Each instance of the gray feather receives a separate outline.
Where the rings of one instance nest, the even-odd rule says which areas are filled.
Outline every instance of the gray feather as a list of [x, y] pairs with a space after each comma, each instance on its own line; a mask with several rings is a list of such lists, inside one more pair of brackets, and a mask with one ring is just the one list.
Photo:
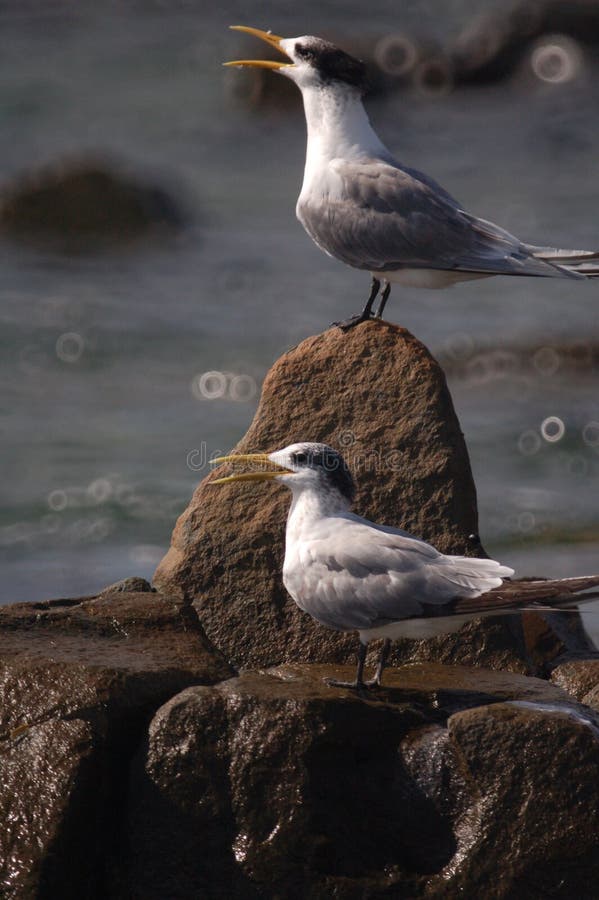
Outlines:
[[323, 182], [323, 195], [300, 200], [297, 209], [298, 217], [312, 238], [325, 252], [353, 267], [381, 273], [406, 268], [440, 269], [490, 274], [582, 277], [574, 271], [559, 264], [556, 257], [543, 257], [508, 232], [491, 223], [466, 213], [453, 198], [429, 177], [412, 169], [403, 168], [392, 161], [364, 157], [358, 161], [332, 160]]
[[297, 556], [286, 556], [283, 576], [286, 587], [298, 605], [321, 623], [337, 630], [367, 629], [412, 617], [449, 612], [456, 597], [475, 597], [502, 584], [503, 577], [511, 576], [514, 571], [492, 560], [445, 556], [425, 542], [393, 528], [376, 525], [349, 512], [330, 518], [314, 523], [310, 541], [302, 542]]

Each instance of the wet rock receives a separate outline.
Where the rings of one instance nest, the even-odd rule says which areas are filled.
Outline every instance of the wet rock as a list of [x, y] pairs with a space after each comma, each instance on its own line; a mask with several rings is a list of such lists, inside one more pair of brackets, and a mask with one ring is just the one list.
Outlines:
[[[298, 440], [324, 441], [340, 449], [357, 477], [358, 489], [355, 510], [371, 519], [404, 528], [433, 542], [442, 551], [476, 555], [485, 551], [469, 537], [477, 532], [476, 496], [466, 447], [441, 368], [422, 344], [406, 330], [387, 322], [371, 321], [344, 333], [335, 328], [306, 340], [280, 358], [266, 377], [258, 410], [248, 432], [235, 448], [236, 452], [271, 451]], [[286, 660], [347, 661], [354, 652], [354, 636], [341, 636], [314, 624], [288, 597], [281, 582], [285, 522], [289, 503], [289, 493], [279, 485], [236, 485], [214, 488], [207, 477], [197, 489], [189, 506], [177, 522], [170, 549], [155, 573], [154, 583], [160, 590], [194, 599], [209, 638], [237, 665], [270, 665]]]
[[0, 192], [0, 235], [68, 252], [106, 248], [109, 244], [122, 248], [141, 238], [179, 230], [184, 224], [185, 217], [176, 200], [163, 188], [155, 186], [108, 160], [83, 157], [66, 159], [26, 172], [3, 186]]
[[454, 763], [471, 802], [456, 830], [460, 833], [455, 866], [449, 866], [446, 897], [477, 895], [486, 898], [515, 898], [578, 897], [593, 898], [599, 873], [598, 839], [599, 827], [599, 731], [596, 717], [565, 708], [516, 702], [476, 708], [455, 714], [447, 722]]
[[145, 593], [114, 593], [87, 600], [18, 605], [0, 608], [0, 749], [3, 777], [0, 786], [0, 807], [5, 825], [0, 834], [0, 894], [5, 898], [96, 897], [109, 896], [105, 889], [111, 860], [119, 846], [123, 783], [128, 763], [153, 712], [170, 697], [190, 684], [210, 684], [233, 673], [208, 642], [192, 608], [175, 598]]
[[160, 708], [150, 727], [148, 743], [133, 767], [129, 826], [132, 841], [127, 865], [129, 897], [157, 900], [164, 897], [226, 896], [233, 898], [320, 897], [476, 897], [502, 898], [556, 896], [592, 896], [583, 887], [593, 883], [599, 864], [595, 838], [599, 821], [599, 733], [592, 712], [582, 710], [554, 685], [519, 676], [436, 666], [405, 667], [392, 673], [389, 687], [369, 699], [324, 685], [321, 677], [334, 671], [326, 666], [284, 666], [264, 672], [249, 672], [214, 687], [189, 688]]
[[557, 666], [551, 674], [551, 681], [580, 701], [594, 708], [599, 710], [599, 655], [595, 653], [595, 659], [581, 659], [568, 661]]
[[94, 759], [92, 729], [83, 719], [63, 720], [54, 717], [0, 742], [0, 763], [2, 774], [0, 793], [0, 813], [3, 822], [0, 846], [0, 892], [2, 897], [23, 900], [56, 896], [68, 898], [97, 896], [93, 886], [94, 879], [102, 869], [97, 854], [97, 827], [101, 812], [100, 796], [111, 787], [105, 782], [106, 774]]

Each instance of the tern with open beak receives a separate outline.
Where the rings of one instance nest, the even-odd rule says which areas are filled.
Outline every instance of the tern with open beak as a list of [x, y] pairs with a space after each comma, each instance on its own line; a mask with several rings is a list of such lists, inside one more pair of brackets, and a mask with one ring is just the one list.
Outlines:
[[327, 41], [311, 35], [288, 39], [247, 26], [231, 26], [261, 39], [286, 56], [286, 61], [237, 59], [224, 65], [268, 68], [292, 80], [302, 92], [307, 126], [307, 149], [303, 183], [295, 214], [313, 240], [325, 253], [352, 267], [370, 272], [373, 283], [361, 314], [339, 324], [346, 329], [370, 317], [376, 296], [384, 285], [376, 316], [382, 316], [392, 283], [437, 289], [462, 281], [500, 275], [584, 278], [599, 275], [599, 251], [564, 250], [526, 244], [493, 223], [467, 213], [458, 202], [428, 175], [399, 164], [373, 131], [361, 101], [367, 85], [365, 65]]
[[355, 491], [353, 478], [341, 454], [326, 444], [304, 442], [291, 445], [270, 454], [233, 455], [219, 458], [213, 462], [252, 463], [253, 470], [215, 479], [210, 483], [274, 480], [291, 489], [292, 501], [287, 520], [283, 583], [297, 605], [324, 626], [343, 632], [357, 630], [361, 642], [355, 681], [328, 683], [360, 689], [364, 687], [363, 672], [368, 642], [378, 638], [384, 641], [376, 674], [369, 686], [379, 686], [392, 641], [398, 637], [423, 638], [455, 631], [470, 619], [533, 608], [535, 602], [542, 601], [544, 607], [596, 598], [578, 592], [599, 584], [599, 576], [553, 582], [531, 581], [511, 584], [503, 580], [514, 574], [513, 570], [493, 560], [445, 555], [427, 543], [402, 530], [373, 523], [349, 511]]

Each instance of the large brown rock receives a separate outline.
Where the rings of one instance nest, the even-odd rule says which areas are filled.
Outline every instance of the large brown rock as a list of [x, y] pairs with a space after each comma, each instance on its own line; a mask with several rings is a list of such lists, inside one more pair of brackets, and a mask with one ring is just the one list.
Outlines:
[[26, 604], [0, 608], [0, 819], [0, 897], [22, 900], [46, 898], [97, 898], [109, 896], [105, 888], [112, 862], [123, 837], [120, 820], [127, 767], [155, 710], [175, 693], [192, 684], [209, 684], [232, 675], [231, 669], [205, 637], [194, 610], [179, 599], [150, 593], [116, 592], [89, 599]]
[[456, 866], [452, 870], [443, 897], [476, 896], [500, 900], [524, 897], [528, 900], [544, 900], [548, 897], [595, 899], [599, 873], [599, 732], [597, 716], [584, 707], [577, 709], [562, 705], [530, 704], [526, 701], [475, 708], [453, 715], [447, 722], [455, 769], [459, 773], [465, 790], [473, 801], [461, 821], [465, 826]]
[[[466, 448], [441, 368], [422, 344], [404, 329], [384, 321], [370, 321], [346, 333], [334, 328], [306, 340], [280, 358], [268, 373], [255, 419], [235, 450], [239, 452], [270, 451], [300, 440], [324, 441], [342, 450], [359, 484], [355, 510], [373, 520], [408, 529], [448, 553], [485, 554], [477, 538], [476, 495]], [[159, 589], [194, 600], [208, 636], [235, 666], [263, 666], [288, 661], [346, 662], [354, 658], [356, 636], [337, 634], [316, 624], [296, 607], [283, 588], [281, 574], [289, 493], [278, 485], [235, 484], [213, 488], [211, 475], [201, 483], [174, 530], [171, 547], [153, 577]], [[461, 632], [428, 641], [401, 641], [390, 660], [430, 660], [478, 665], [541, 675], [563, 654], [588, 652], [592, 647], [577, 616], [570, 614], [566, 620], [529, 613], [522, 621], [519, 617], [494, 618], [470, 624]]]
[[[482, 548], [468, 537], [477, 532], [476, 495], [466, 448], [442, 370], [424, 346], [404, 329], [387, 322], [369, 321], [346, 333], [334, 328], [309, 339], [279, 358], [266, 377], [258, 410], [248, 432], [235, 448], [237, 452], [272, 451], [295, 441], [310, 440], [329, 443], [343, 452], [357, 479], [356, 511], [376, 521], [402, 527], [434, 543], [441, 551], [476, 555]], [[153, 577], [159, 589], [195, 600], [208, 637], [237, 665], [262, 665], [294, 660], [344, 661], [354, 653], [354, 639], [322, 629], [299, 611], [284, 590], [281, 579], [285, 523], [290, 495], [280, 486], [238, 484], [212, 488], [210, 476], [202, 482], [175, 527], [171, 547]]]
[[559, 688], [535, 679], [480, 670], [429, 665], [404, 667], [390, 674], [389, 687], [370, 699], [323, 685], [330, 666], [284, 666], [263, 673], [249, 672], [213, 687], [188, 688], [158, 711], [150, 727], [148, 744], [134, 764], [130, 790], [128, 881], [124, 896], [152, 900], [204, 897], [253, 898], [436, 898], [473, 897], [498, 898], [591, 897], [599, 870], [599, 732], [595, 715], [568, 698]]

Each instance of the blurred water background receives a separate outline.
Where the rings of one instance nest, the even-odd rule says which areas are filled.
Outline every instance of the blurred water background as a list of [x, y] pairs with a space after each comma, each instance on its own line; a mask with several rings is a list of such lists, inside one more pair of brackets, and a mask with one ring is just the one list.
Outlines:
[[[389, 33], [416, 36], [438, 47], [448, 47], [482, 13], [507, 7], [469, 0], [385, 2], [225, 3], [218, 10], [196, 2], [94, 3], [13, 2], [1, 4], [0, 102], [4, 139], [0, 146], [1, 177], [5, 184], [40, 165], [73, 156], [105, 157], [166, 190], [183, 213], [186, 226], [158, 237], [72, 251], [10, 238], [0, 239], [1, 297], [0, 417], [2, 452], [0, 543], [3, 565], [1, 603], [85, 594], [132, 574], [149, 577], [167, 547], [175, 520], [204, 473], [208, 457], [235, 444], [252, 420], [264, 374], [278, 355], [307, 336], [361, 308], [369, 278], [328, 259], [308, 240], [293, 213], [302, 175], [305, 135], [299, 98], [243, 79], [246, 74], [220, 67], [248, 46], [226, 26], [240, 22], [290, 36], [316, 32], [367, 54]], [[387, 308], [389, 318], [409, 328], [443, 361], [470, 452], [478, 489], [481, 535], [488, 550], [523, 575], [569, 576], [599, 571], [599, 285], [564, 280], [497, 279], [460, 285], [445, 293], [395, 288]], [[599, 66], [594, 45], [554, 38], [534, 42], [498, 79], [454, 86], [444, 56], [431, 77], [387, 82], [367, 103], [376, 129], [401, 160], [429, 172], [470, 209], [533, 242], [570, 247], [599, 246]]]

